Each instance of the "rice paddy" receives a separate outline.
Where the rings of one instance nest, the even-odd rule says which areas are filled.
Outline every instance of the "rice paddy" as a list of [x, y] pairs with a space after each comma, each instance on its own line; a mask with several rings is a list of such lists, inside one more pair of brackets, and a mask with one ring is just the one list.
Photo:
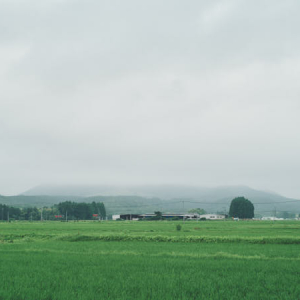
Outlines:
[[182, 228], [179, 232], [175, 228], [179, 222], [160, 221], [152, 222], [108, 222], [23, 222], [0, 223], [0, 299], [205, 299], [300, 299], [300, 221], [265, 222], [241, 221], [181, 222]]

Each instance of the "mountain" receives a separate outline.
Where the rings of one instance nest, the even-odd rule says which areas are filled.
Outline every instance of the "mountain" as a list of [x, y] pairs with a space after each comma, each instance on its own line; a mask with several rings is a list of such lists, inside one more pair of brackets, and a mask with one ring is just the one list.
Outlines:
[[39, 208], [42, 207], [47, 207], [55, 205], [53, 204], [57, 204], [60, 202], [66, 201], [70, 201], [79, 202], [81, 199], [81, 197], [75, 196], [58, 196], [38, 195], [30, 196], [24, 195], [8, 196], [4, 196], [0, 195], [0, 204], [3, 204], [11, 206], [22, 207], [34, 206]]
[[[89, 203], [93, 202], [103, 202], [105, 205], [108, 214], [133, 213], [151, 213], [157, 210], [163, 211], [173, 203], [162, 200], [158, 198], [148, 198], [136, 196], [94, 196], [90, 197], [68, 196], [59, 196], [37, 195], [29, 196], [31, 195], [4, 196], [0, 195], [0, 204], [4, 204], [9, 206], [22, 207], [50, 207], [61, 202], [68, 201]], [[176, 204], [173, 208], [177, 211]]]
[[275, 212], [286, 211], [300, 213], [300, 201], [282, 196], [273, 192], [269, 192], [257, 190], [244, 186], [201, 187], [177, 185], [156, 185], [124, 186], [102, 185], [47, 185], [36, 187], [27, 191], [22, 195], [14, 197], [28, 197], [18, 199], [27, 202], [36, 202], [40, 199], [45, 202], [57, 203], [69, 199], [75, 199], [71, 201], [85, 201], [83, 202], [99, 201], [104, 202], [109, 212], [114, 213], [119, 213], [152, 212], [155, 210], [161, 210], [167, 212], [180, 212], [199, 207], [203, 208], [209, 212], [224, 212], [229, 210], [230, 203], [232, 199], [239, 196], [243, 196], [247, 198], [254, 204], [256, 213], [264, 215], [271, 215]]
[[42, 185], [33, 188], [21, 194], [23, 195], [32, 196], [44, 195], [51, 196], [71, 196], [86, 197], [102, 195], [103, 196], [117, 196], [132, 195], [144, 197], [156, 197], [167, 200], [179, 198], [196, 199], [201, 199], [210, 201], [228, 197], [233, 197], [241, 195], [245, 195], [248, 197], [260, 197], [263, 195], [269, 197], [283, 197], [272, 192], [259, 191], [245, 186], [226, 186], [207, 188], [209, 187], [203, 187], [179, 185], [136, 185], [138, 186], [130, 185], [126, 186], [118, 185], [120, 186], [108, 185]]

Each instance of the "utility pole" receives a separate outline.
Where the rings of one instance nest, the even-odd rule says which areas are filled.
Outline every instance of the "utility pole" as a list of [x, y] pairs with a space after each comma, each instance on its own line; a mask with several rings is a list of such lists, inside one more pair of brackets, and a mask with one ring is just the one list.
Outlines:
[[4, 209], [2, 205], [2, 222], [3, 220], [3, 209]]
[[276, 219], [276, 207], [274, 205], [274, 216]]
[[66, 209], [66, 222], [68, 222], [68, 213]]
[[7, 217], [9, 223], [9, 209], [8, 211], [8, 219]]
[[43, 221], [43, 215], [42, 217], [43, 208], [42, 206], [41, 211], [41, 221]]
[[98, 217], [98, 221], [100, 222], [100, 220], [101, 216], [99, 207], [97, 204]]

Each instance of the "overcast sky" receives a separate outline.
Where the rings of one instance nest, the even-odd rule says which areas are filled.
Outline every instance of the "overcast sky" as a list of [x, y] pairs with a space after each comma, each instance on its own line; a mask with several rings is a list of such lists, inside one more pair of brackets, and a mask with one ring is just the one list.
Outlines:
[[300, 198], [300, 139], [299, 135], [300, 121], [300, 2], [296, 0], [234, 0], [230, 1], [168, 0], [85, 0], [0, 0], [0, 194], [8, 195], [22, 192], [34, 186], [47, 183], [102, 184], [159, 184], [170, 183], [206, 186], [223, 185], [244, 185], [265, 190], [272, 190], [287, 196]]

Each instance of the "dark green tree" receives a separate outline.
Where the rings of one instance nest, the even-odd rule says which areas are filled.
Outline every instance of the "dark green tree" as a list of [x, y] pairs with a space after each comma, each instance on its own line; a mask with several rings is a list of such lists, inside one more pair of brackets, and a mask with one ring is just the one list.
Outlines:
[[59, 212], [59, 214], [63, 215], [65, 217], [67, 214], [68, 218], [69, 219], [74, 218], [75, 203], [70, 201], [64, 201], [66, 202], [62, 202], [57, 205], [57, 208]]
[[94, 202], [90, 203], [65, 201], [60, 203], [54, 207], [61, 214], [65, 216], [66, 214], [68, 215], [68, 219], [83, 220], [89, 220], [93, 219], [93, 214], [98, 214], [101, 219], [105, 219], [106, 217], [106, 212], [104, 204], [105, 203], [99, 202], [98, 203]]
[[204, 209], [200, 208], [193, 208], [195, 209], [191, 209], [187, 212], [190, 213], [195, 213], [201, 215], [202, 214], [206, 214], [206, 211]]
[[249, 218], [253, 218], [254, 216], [254, 205], [247, 199], [243, 197], [238, 197], [234, 199], [231, 202], [229, 213], [229, 216], [232, 217], [236, 217], [244, 219]]
[[78, 220], [87, 220], [92, 218], [92, 209], [90, 205], [86, 203], [74, 203], [74, 217]]
[[11, 207], [6, 205], [0, 204], [0, 220], [3, 221], [7, 221], [9, 218], [9, 220], [20, 219], [21, 215], [22, 212], [20, 208]]
[[39, 210], [35, 207], [25, 207], [27, 208], [23, 208], [22, 212], [21, 217], [23, 220], [40, 220], [40, 214]]
[[104, 220], [106, 217], [106, 210], [104, 204], [105, 203], [99, 202], [101, 203], [97, 203], [97, 205], [99, 208], [100, 214], [102, 219]]
[[101, 202], [95, 203], [97, 202], [93, 201], [90, 206], [91, 206], [91, 207], [93, 214], [98, 214], [98, 215], [100, 221], [100, 218], [104, 220], [106, 217], [106, 212], [104, 204]]
[[163, 219], [162, 214], [162, 212], [158, 211], [156, 211], [154, 212], [155, 216], [151, 217], [151, 220], [162, 220]]

